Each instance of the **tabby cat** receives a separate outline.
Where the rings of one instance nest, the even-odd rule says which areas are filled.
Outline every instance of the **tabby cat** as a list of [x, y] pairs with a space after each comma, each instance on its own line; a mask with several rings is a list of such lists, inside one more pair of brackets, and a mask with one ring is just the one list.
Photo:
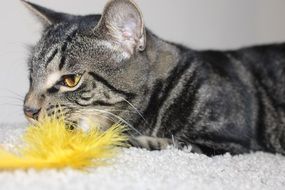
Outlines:
[[71, 126], [84, 126], [90, 117], [101, 124], [104, 128], [108, 128], [112, 123], [121, 122], [129, 127], [130, 143], [135, 146], [153, 150], [160, 150], [166, 148], [170, 144], [180, 148], [191, 145], [193, 152], [203, 153], [207, 155], [214, 155], [227, 153], [237, 154], [260, 150], [275, 153], [285, 154], [285, 44], [269, 45], [239, 49], [234, 51], [198, 51], [173, 43], [162, 40], [145, 27], [142, 15], [136, 4], [130, 0], [111, 0], [106, 6], [102, 15], [96, 15], [78, 16], [56, 12], [30, 2], [22, 1], [40, 20], [44, 27], [41, 39], [32, 49], [29, 61], [30, 81], [30, 88], [24, 102], [24, 112], [27, 118], [32, 122], [39, 120], [43, 114], [54, 114], [61, 110]]

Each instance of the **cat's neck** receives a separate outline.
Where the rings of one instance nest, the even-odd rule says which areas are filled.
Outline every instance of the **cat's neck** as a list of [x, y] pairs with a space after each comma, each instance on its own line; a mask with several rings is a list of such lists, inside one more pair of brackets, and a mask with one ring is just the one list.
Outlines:
[[146, 52], [150, 63], [149, 63], [152, 68], [152, 71], [155, 72], [156, 76], [160, 79], [164, 79], [168, 77], [168, 73], [176, 66], [180, 59], [182, 53], [178, 46], [174, 44], [165, 41], [156, 36], [152, 33], [149, 31], [147, 31], [147, 47]]

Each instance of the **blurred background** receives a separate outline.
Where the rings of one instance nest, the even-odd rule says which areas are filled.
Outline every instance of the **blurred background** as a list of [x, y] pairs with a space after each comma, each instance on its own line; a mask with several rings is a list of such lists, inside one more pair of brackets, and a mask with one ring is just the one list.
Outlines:
[[[178, 42], [193, 48], [202, 49], [233, 49], [248, 45], [281, 42], [285, 42], [285, 25], [284, 21], [285, 15], [285, 0], [174, 0], [136, 0], [140, 7], [144, 15], [145, 22], [148, 28], [161, 37], [168, 40]], [[20, 122], [24, 122], [25, 119], [22, 113], [22, 101], [28, 88], [28, 77], [26, 63], [26, 59], [29, 53], [27, 46], [33, 44], [39, 39], [41, 28], [37, 20], [32, 17], [19, 0], [6, 0], [0, 2], [0, 22], [1, 26], [0, 37], [0, 111], [0, 123]], [[84, 14], [101, 13], [106, 2], [106, 0], [32, 0], [30, 1], [60, 11], [77, 14]]]

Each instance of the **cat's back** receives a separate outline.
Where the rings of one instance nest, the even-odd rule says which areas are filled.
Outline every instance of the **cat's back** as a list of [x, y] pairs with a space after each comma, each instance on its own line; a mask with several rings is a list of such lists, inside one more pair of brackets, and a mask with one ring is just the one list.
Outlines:
[[199, 111], [206, 118], [203, 126], [214, 119], [203, 114], [214, 108], [213, 113], [219, 113], [218, 116], [225, 116], [222, 127], [218, 127], [220, 132], [222, 131], [229, 136], [228, 131], [225, 127], [229, 123], [236, 123], [235, 127], [230, 127], [235, 130], [234, 134], [238, 134], [237, 138], [244, 141], [249, 142], [251, 149], [256, 150], [260, 149], [260, 145], [267, 150], [278, 152], [283, 152], [284, 145], [280, 145], [284, 134], [285, 104], [285, 44], [276, 44], [272, 45], [257, 46], [228, 51], [215, 51], [211, 50], [203, 51], [194, 51], [192, 52], [198, 65], [198, 76], [202, 82], [201, 88], [208, 89], [201, 91], [200, 95], [203, 99], [198, 100], [201, 102], [205, 102], [205, 106]]
[[279, 105], [285, 107], [285, 43], [278, 44], [255, 46], [235, 50], [225, 51], [215, 51], [211, 50], [201, 51], [196, 51], [200, 61], [204, 63], [204, 67], [208, 67], [207, 71], [215, 74], [226, 80], [231, 80], [233, 83], [237, 81], [244, 81], [250, 85], [250, 86], [263, 89], [273, 102], [275, 105]]
[[252, 74], [257, 83], [265, 92], [275, 106], [282, 106], [285, 110], [285, 43], [280, 44], [267, 45], [241, 49], [236, 53], [238, 58], [240, 58], [242, 63]]

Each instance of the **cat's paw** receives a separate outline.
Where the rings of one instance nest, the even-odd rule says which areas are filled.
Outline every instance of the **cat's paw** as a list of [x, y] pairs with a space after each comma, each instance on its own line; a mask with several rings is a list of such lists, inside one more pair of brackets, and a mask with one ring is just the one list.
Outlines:
[[138, 136], [136, 137], [131, 137], [129, 140], [130, 145], [131, 145], [138, 148], [144, 148], [148, 150], [161, 150], [165, 149], [171, 145], [173, 145], [173, 141], [170, 139], [165, 138], [161, 138], [146, 136]]

